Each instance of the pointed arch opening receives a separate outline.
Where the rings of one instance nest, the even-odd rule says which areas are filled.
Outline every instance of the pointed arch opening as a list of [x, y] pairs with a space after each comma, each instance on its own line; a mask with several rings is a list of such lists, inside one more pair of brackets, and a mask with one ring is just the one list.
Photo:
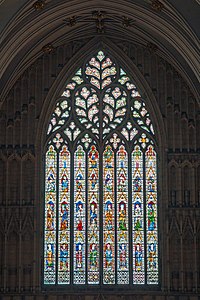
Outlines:
[[44, 285], [84, 285], [91, 286], [98, 285], [102, 286], [115, 285], [155, 285], [159, 284], [157, 210], [157, 148], [153, 125], [145, 102], [134, 83], [112, 55], [108, 55], [105, 50], [100, 49], [86, 60], [74, 74], [57, 100], [48, 125], [46, 140], [45, 157], [45, 187], [44, 250], [43, 279]]

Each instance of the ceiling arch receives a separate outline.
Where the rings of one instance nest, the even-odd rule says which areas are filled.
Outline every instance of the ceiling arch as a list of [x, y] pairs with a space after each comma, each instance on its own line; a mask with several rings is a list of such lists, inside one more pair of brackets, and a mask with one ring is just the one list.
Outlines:
[[[77, 0], [69, 1], [39, 1], [44, 3], [43, 9], [35, 9], [33, 6], [33, 1], [24, 1], [24, 5], [20, 7], [21, 2], [17, 1], [15, 5], [16, 12], [4, 28], [1, 35], [2, 44], [1, 48], [0, 71], [2, 78], [3, 87], [1, 95], [1, 101], [3, 101], [9, 89], [15, 82], [20, 74], [39, 57], [43, 54], [42, 47], [49, 43], [56, 47], [70, 40], [90, 38], [99, 35], [131, 41], [144, 45], [150, 42], [156, 45], [160, 55], [176, 67], [189, 84], [196, 98], [199, 98], [199, 84], [200, 78], [199, 67], [200, 63], [199, 48], [199, 41], [197, 35], [177, 9], [173, 8], [169, 1], [162, 2], [156, 1], [141, 1], [137, 0], [133, 1], [122, 0], [118, 1], [90, 1], [86, 0], [82, 1]], [[152, 2], [161, 3], [161, 9], [153, 9]], [[6, 2], [1, 5], [3, 7]], [[70, 23], [74, 18], [74, 22]]]

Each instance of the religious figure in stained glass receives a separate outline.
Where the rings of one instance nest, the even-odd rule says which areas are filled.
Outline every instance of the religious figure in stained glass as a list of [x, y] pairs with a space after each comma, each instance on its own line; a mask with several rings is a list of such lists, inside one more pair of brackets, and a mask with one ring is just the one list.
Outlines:
[[118, 62], [104, 51], [99, 50], [96, 54], [90, 57], [74, 74], [67, 84], [60, 98], [55, 101], [55, 107], [48, 125], [45, 160], [45, 210], [44, 233], [44, 284], [57, 285], [130, 285], [158, 284], [158, 264], [157, 199], [157, 162], [156, 143], [153, 126], [146, 104], [133, 82]]
[[61, 220], [60, 229], [63, 230], [67, 229], [68, 227], [68, 221], [69, 223], [68, 216], [68, 208], [69, 210], [67, 202], [63, 201], [61, 204]]

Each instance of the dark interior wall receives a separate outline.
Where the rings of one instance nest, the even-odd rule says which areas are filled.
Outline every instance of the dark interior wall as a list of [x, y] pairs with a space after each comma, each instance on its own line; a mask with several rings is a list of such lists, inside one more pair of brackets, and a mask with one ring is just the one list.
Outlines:
[[[43, 221], [41, 180], [42, 156], [42, 145], [38, 148], [38, 138], [36, 134], [43, 135], [43, 132], [39, 132], [38, 125], [42, 123], [41, 114], [46, 96], [63, 68], [70, 59], [86, 42], [78, 41], [58, 47], [50, 54], [45, 54], [36, 60], [19, 78], [10, 91], [0, 111], [0, 215], [0, 294], [3, 299], [19, 299], [22, 295], [27, 299], [97, 299], [77, 291], [80, 297], [74, 295], [68, 296], [66, 291], [58, 292], [45, 292], [41, 286], [41, 251], [42, 243], [41, 230]], [[155, 50], [120, 41], [114, 41], [117, 47], [124, 51], [124, 55], [129, 57], [141, 73], [148, 84], [156, 99], [162, 118], [166, 135], [166, 145], [160, 145], [165, 151], [160, 168], [166, 168], [167, 172], [161, 172], [164, 177], [160, 189], [161, 213], [163, 217], [160, 221], [161, 265], [161, 288], [158, 292], [152, 286], [149, 292], [136, 291], [134, 297], [126, 295], [124, 299], [190, 299], [182, 295], [186, 294], [196, 300], [200, 291], [200, 260], [199, 256], [200, 216], [200, 186], [199, 181], [200, 171], [200, 140], [199, 136], [200, 122], [200, 109], [187, 84], [175, 68], [157, 54]], [[118, 292], [113, 292], [112, 296], [105, 295], [105, 299], [122, 299]], [[167, 193], [163, 194], [162, 189], [166, 189]]]

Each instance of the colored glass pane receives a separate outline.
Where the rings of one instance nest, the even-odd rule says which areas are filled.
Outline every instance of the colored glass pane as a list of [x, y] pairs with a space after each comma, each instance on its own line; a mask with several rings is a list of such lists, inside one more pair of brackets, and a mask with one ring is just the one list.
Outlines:
[[144, 204], [143, 195], [144, 191], [143, 186], [143, 152], [141, 151], [139, 146], [135, 146], [135, 147], [132, 153], [132, 213], [133, 243], [133, 283], [138, 284], [145, 284], [144, 258]]
[[158, 284], [158, 243], [157, 220], [157, 164], [154, 139], [153, 125], [145, 102], [130, 78], [115, 60], [102, 51], [87, 60], [73, 75], [59, 99], [55, 102], [55, 106], [50, 119], [47, 131], [48, 144], [45, 156], [45, 202], [44, 247], [44, 283], [62, 285], [119, 285]]
[[129, 207], [128, 202], [128, 156], [125, 150], [124, 146], [120, 146], [116, 156], [116, 180], [117, 186], [116, 190], [117, 194], [117, 263], [117, 284], [129, 284], [129, 242], [128, 219], [128, 211]]
[[94, 145], [92, 145], [89, 151], [88, 156], [88, 230], [87, 234], [88, 238], [88, 284], [99, 284], [99, 154]]
[[56, 185], [57, 175], [57, 154], [52, 145], [50, 145], [46, 153], [45, 170], [45, 226], [44, 239], [45, 243], [44, 250], [44, 284], [54, 284], [56, 279], [56, 195], [57, 189]]
[[158, 243], [157, 220], [157, 178], [156, 171], [157, 167], [156, 162], [156, 153], [153, 148], [153, 146], [149, 146], [145, 154], [145, 160], [146, 182], [146, 230], [147, 234], [146, 238], [147, 240], [146, 244], [147, 244], [146, 248], [147, 256], [147, 284], [158, 284]]
[[59, 203], [59, 217], [58, 238], [58, 283], [63, 284], [69, 284], [70, 280], [70, 153], [65, 145], [64, 145], [59, 153], [59, 197], [58, 195]]
[[103, 154], [103, 283], [108, 284], [115, 284], [115, 206], [114, 173], [114, 153], [110, 145], [108, 145], [105, 150]]
[[75, 178], [74, 183], [74, 283], [79, 284], [85, 284], [85, 267], [86, 237], [86, 202], [85, 179], [85, 153], [82, 147], [83, 146], [79, 146], [75, 153], [74, 158], [74, 174]]

